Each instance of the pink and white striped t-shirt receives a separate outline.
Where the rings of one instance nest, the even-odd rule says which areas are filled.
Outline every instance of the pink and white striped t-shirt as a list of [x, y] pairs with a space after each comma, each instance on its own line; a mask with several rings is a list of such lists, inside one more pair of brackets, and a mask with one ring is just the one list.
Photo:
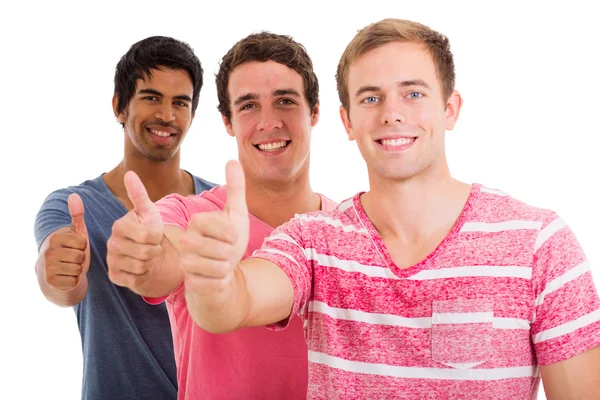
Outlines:
[[[276, 230], [253, 255], [276, 263], [289, 275], [295, 291], [293, 313], [303, 317], [309, 352], [309, 398], [373, 399], [382, 398], [425, 399], [534, 399], [540, 386], [538, 366], [562, 361], [600, 345], [600, 300], [593, 283], [589, 264], [573, 233], [555, 213], [524, 204], [501, 192], [474, 184], [466, 205], [452, 231], [426, 259], [406, 269], [396, 267], [382, 240], [362, 208], [359, 194], [341, 203], [335, 211], [299, 215]], [[273, 329], [284, 327], [285, 321]]]

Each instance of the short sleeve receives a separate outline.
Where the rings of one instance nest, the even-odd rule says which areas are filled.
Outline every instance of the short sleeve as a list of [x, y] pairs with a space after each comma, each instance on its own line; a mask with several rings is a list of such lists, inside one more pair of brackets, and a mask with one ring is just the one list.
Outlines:
[[[303, 319], [306, 315], [306, 307], [311, 296], [312, 268], [312, 264], [306, 255], [305, 242], [303, 239], [303, 235], [301, 219], [297, 216], [295, 218], [274, 230], [270, 236], [265, 239], [262, 247], [254, 252], [251, 257], [265, 259], [272, 262], [280, 267], [287, 275], [291, 281], [294, 289], [294, 302], [291, 315], [299, 314]], [[270, 327], [273, 329], [283, 329], [289, 324], [290, 318]]]
[[46, 237], [56, 230], [62, 227], [70, 226], [71, 222], [71, 217], [68, 208], [68, 197], [73, 192], [66, 189], [60, 189], [50, 194], [44, 201], [36, 216], [34, 227], [34, 234], [38, 249], [38, 251]]
[[563, 361], [600, 345], [600, 300], [592, 278], [590, 264], [574, 234], [561, 218], [554, 214], [544, 224], [538, 235], [535, 247], [532, 275], [535, 304], [534, 320], [530, 329], [539, 365], [546, 365]]

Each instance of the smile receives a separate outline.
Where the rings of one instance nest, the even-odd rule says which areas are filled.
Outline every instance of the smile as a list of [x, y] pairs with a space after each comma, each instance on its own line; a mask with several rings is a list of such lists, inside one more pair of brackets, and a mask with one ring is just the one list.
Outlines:
[[409, 138], [407, 137], [401, 137], [403, 138], [391, 139], [385, 139], [377, 140], [377, 142], [384, 146], [404, 146], [413, 143], [416, 139], [416, 137]]
[[261, 151], [271, 152], [279, 150], [288, 146], [291, 141], [292, 140], [286, 140], [282, 141], [276, 142], [261, 144], [257, 144], [253, 146], [255, 147]]
[[169, 137], [175, 134], [172, 133], [153, 129], [146, 129], [152, 134], [161, 137]]

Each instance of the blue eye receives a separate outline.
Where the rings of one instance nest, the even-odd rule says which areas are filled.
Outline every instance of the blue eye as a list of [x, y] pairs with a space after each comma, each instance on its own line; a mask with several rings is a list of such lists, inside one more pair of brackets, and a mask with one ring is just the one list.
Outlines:
[[410, 92], [407, 97], [411, 99], [417, 99], [423, 97], [423, 94], [419, 92]]
[[370, 104], [374, 104], [378, 102], [379, 102], [379, 98], [374, 96], [369, 96], [363, 100], [363, 103]]

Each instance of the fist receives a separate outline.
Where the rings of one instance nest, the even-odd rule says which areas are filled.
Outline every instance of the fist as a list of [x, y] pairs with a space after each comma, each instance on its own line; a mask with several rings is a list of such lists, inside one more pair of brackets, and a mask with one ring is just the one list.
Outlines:
[[134, 208], [113, 224], [112, 233], [107, 243], [107, 260], [110, 280], [116, 285], [130, 288], [134, 292], [148, 281], [152, 267], [163, 253], [161, 242], [163, 238], [163, 223], [159, 211], [150, 199], [142, 182], [134, 172], [130, 171], [125, 174], [124, 181], [127, 190], [128, 196], [132, 203]]
[[90, 254], [87, 228], [84, 219], [84, 207], [81, 198], [76, 194], [71, 194], [68, 199], [68, 206], [70, 215], [72, 220], [68, 231], [55, 233], [49, 239], [49, 244], [44, 254], [46, 281], [48, 285], [60, 291], [66, 292], [75, 288], [83, 276], [87, 274], [90, 264]]
[[247, 248], [249, 236], [249, 220], [247, 206], [245, 198], [245, 183], [243, 171], [238, 161], [232, 161], [227, 164], [226, 177], [227, 203], [224, 210], [215, 212], [195, 214], [191, 219], [187, 231], [180, 241], [180, 265], [185, 275], [186, 291], [193, 291], [202, 296], [221, 292], [228, 288], [234, 277], [235, 269], [241, 260]]

